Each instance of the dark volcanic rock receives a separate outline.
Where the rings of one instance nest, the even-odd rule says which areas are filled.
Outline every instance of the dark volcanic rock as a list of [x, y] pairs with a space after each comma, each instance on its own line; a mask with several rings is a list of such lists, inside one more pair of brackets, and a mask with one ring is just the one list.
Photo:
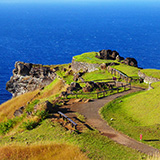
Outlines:
[[22, 107], [21, 107], [14, 112], [14, 116], [16, 117], [22, 115], [25, 108], [23, 105]]
[[16, 62], [15, 64], [15, 68], [13, 71], [13, 75], [7, 83], [6, 85], [6, 89], [11, 93], [12, 93], [13, 97], [23, 94], [27, 92], [35, 90], [39, 88], [42, 88], [51, 83], [56, 77], [56, 73], [48, 67], [43, 67], [43, 66], [39, 64], [35, 64], [20, 62]]
[[123, 62], [124, 63], [131, 66], [137, 67], [138, 65], [137, 61], [135, 60], [137, 59], [132, 58], [128, 58], [130, 57], [126, 58]]
[[53, 107], [52, 103], [48, 102], [50, 101], [46, 101], [41, 103], [40, 103], [34, 106], [34, 112], [36, 113], [38, 111], [45, 111], [51, 113], [53, 112]]
[[119, 54], [117, 51], [107, 50], [103, 50], [99, 51], [99, 53], [101, 55], [97, 56], [99, 55], [96, 56], [97, 58], [109, 60], [109, 59], [112, 60], [116, 60], [116, 57], [120, 55]]
[[72, 82], [70, 85], [71, 86], [67, 88], [67, 93], [70, 93], [74, 91], [77, 91], [83, 88], [79, 85], [79, 83]]

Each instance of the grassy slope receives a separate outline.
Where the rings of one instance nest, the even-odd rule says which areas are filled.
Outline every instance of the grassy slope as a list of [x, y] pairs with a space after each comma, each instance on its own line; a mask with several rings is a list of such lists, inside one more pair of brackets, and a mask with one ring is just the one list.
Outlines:
[[150, 76], [156, 78], [160, 78], [160, 70], [154, 69], [144, 69], [140, 71], [148, 76]]
[[[121, 159], [127, 159], [125, 160], [132, 159], [139, 159], [143, 155], [131, 149], [121, 145], [117, 144], [106, 137], [102, 136], [96, 131], [94, 130], [92, 131], [88, 129], [84, 133], [80, 134], [75, 133], [71, 133], [56, 123], [53, 124], [50, 120], [46, 120], [38, 127], [30, 131], [27, 131], [14, 135], [14, 139], [11, 143], [10, 136], [7, 136], [3, 138], [0, 142], [1, 147], [0, 149], [3, 149], [4, 144], [25, 145], [26, 143], [32, 146], [32, 145], [36, 146], [40, 144], [63, 144], [62, 149], [64, 144], [71, 145], [74, 147], [79, 147], [82, 151], [86, 153], [89, 158], [94, 159], [103, 159], [107, 160], [107, 159], [111, 160], [116, 159], [114, 160]], [[70, 155], [66, 155], [66, 159], [69, 159], [67, 158]]]
[[[14, 136], [15, 138], [12, 143], [9, 135], [0, 140], [0, 145], [2, 145], [1, 149], [3, 149], [4, 144], [10, 144], [25, 145], [26, 143], [38, 145], [41, 143], [46, 143], [50, 145], [50, 143], [55, 144], [59, 143], [72, 145], [80, 147], [81, 150], [86, 152], [89, 157], [93, 159], [139, 159], [142, 155], [133, 150], [117, 144], [111, 141], [107, 138], [101, 135], [96, 131], [87, 131], [79, 135], [77, 134], [72, 134], [68, 131], [64, 130], [60, 125], [56, 124], [53, 125], [47, 120], [38, 127], [30, 131], [26, 131], [15, 135]], [[107, 112], [107, 121], [114, 116], [118, 118], [110, 124], [119, 122], [119, 124], [123, 123], [122, 127], [124, 130], [128, 130], [127, 126], [131, 128], [131, 130], [135, 128], [135, 126], [141, 125], [137, 119], [138, 115], [141, 119], [142, 117], [137, 114], [136, 120], [133, 120], [132, 115], [132, 111], [128, 112], [127, 110], [123, 113], [124, 110], [120, 111], [119, 106], [114, 104], [115, 110], [110, 109]], [[11, 118], [16, 105], [16, 109], [27, 103], [38, 91], [34, 91], [36, 92], [29, 93], [16, 98], [17, 102], [14, 99], [5, 103], [0, 106], [0, 114], [2, 119], [7, 116], [7, 118]], [[41, 101], [49, 100], [52, 101], [61, 90], [63, 90], [64, 86], [63, 82], [57, 79], [43, 90], [42, 90], [37, 98]], [[82, 61], [87, 58], [86, 62], [93, 63], [99, 63], [114, 62], [110, 61], [102, 60], [95, 58], [96, 52], [86, 53], [81, 56], [75, 56], [77, 61]], [[86, 80], [93, 80], [111, 78], [112, 76], [106, 72], [98, 70], [93, 73], [87, 73], [82, 77]], [[138, 69], [133, 67], [126, 66], [121, 64], [122, 65], [114, 66], [117, 69], [121, 71], [129, 76], [137, 76]], [[73, 77], [72, 75], [68, 76], [65, 75], [65, 72], [63, 72], [63, 68], [64, 67], [69, 67], [66, 65], [61, 68], [58, 74], [68, 82], [69, 84]], [[12, 135], [16, 133], [16, 127], [8, 134]], [[145, 127], [144, 134], [147, 130], [147, 133], [151, 131]], [[4, 109], [8, 110], [9, 107], [11, 107], [11, 111], [5, 112]], [[126, 113], [131, 114], [125, 120]], [[138, 135], [139, 137], [139, 132], [141, 128], [139, 129], [135, 137]], [[132, 130], [131, 133], [126, 132], [127, 134], [132, 136]], [[157, 129], [157, 125], [156, 127], [152, 127], [152, 129]], [[23, 101], [26, 97], [27, 99]], [[106, 114], [106, 109], [105, 112], [104, 114]], [[21, 100], [20, 102], [17, 100]], [[149, 94], [152, 95], [152, 93]], [[10, 116], [7, 115], [10, 114]]]
[[[133, 150], [113, 142], [106, 137], [102, 136], [96, 131], [92, 131], [88, 130], [81, 134], [71, 134], [70, 131], [67, 131], [62, 127], [58, 124], [52, 124], [49, 120], [45, 120], [41, 125], [34, 129], [30, 131], [26, 131], [22, 132], [22, 129], [19, 129], [19, 125], [16, 125], [7, 135], [0, 139], [0, 150], [3, 151], [0, 155], [3, 153], [3, 156], [9, 152], [4, 148], [9, 146], [10, 145], [14, 145], [13, 146], [13, 147], [9, 148], [11, 152], [10, 151], [11, 154], [13, 150], [19, 153], [23, 152], [23, 156], [27, 156], [28, 152], [28, 150], [33, 149], [38, 150], [40, 144], [47, 144], [46, 149], [44, 149], [44, 153], [50, 145], [54, 145], [58, 143], [62, 144], [62, 150], [64, 150], [65, 151], [63, 156], [65, 155], [66, 157], [70, 156], [68, 154], [74, 155], [74, 153], [70, 153], [65, 147], [67, 143], [69, 149], [71, 144], [73, 148], [73, 149], [78, 147], [79, 148], [84, 152], [86, 152], [87, 156], [92, 159], [117, 159], [117, 157], [120, 159], [138, 159], [143, 155]], [[61, 83], [61, 80], [57, 79], [56, 80], [52, 82], [49, 86], [45, 87], [44, 90], [40, 91], [40, 95], [35, 98], [43, 101], [47, 99], [51, 100], [55, 98], [51, 96], [64, 88], [63, 83]], [[22, 145], [26, 146], [26, 144], [28, 144], [32, 147], [19, 150], [18, 148]], [[15, 99], [16, 100], [23, 97], [26, 97], [26, 93], [22, 96], [20, 96]], [[79, 151], [79, 156], [82, 157], [86, 157], [80, 152]], [[48, 156], [51, 156], [50, 151], [49, 153], [46, 159], [49, 158]], [[16, 103], [13, 98], [12, 103], [12, 104]], [[13, 141], [12, 142], [11, 137], [15, 137]], [[11, 107], [10, 106], [6, 106], [6, 109]], [[43, 153], [39, 155], [43, 157]], [[32, 93], [28, 93], [27, 95], [31, 94], [32, 96]], [[57, 154], [61, 151], [54, 153]], [[1, 110], [2, 113], [5, 110]], [[17, 146], [17, 150], [15, 147], [14, 146]], [[17, 131], [21, 131], [19, 132], [17, 134]], [[34, 153], [31, 154], [34, 156]], [[19, 106], [22, 104], [18, 104]], [[34, 144], [33, 148], [32, 144]], [[77, 151], [78, 153], [78, 148]]]
[[50, 85], [44, 88], [45, 89], [41, 91], [37, 90], [32, 92], [29, 92], [14, 98], [9, 100], [6, 102], [0, 105], [0, 121], [7, 119], [9, 119], [13, 118], [13, 113], [14, 113], [16, 109], [20, 108], [21, 106], [25, 106], [39, 91], [40, 93], [40, 95], [36, 97], [35, 98], [35, 99], [39, 99], [41, 101], [49, 100], [53, 100], [58, 93], [64, 88], [64, 84], [63, 84], [62, 80], [58, 79], [55, 79]]
[[81, 62], [92, 63], [97, 64], [106, 63], [110, 63], [115, 61], [111, 60], [105, 60], [99, 59], [95, 57], [97, 53], [98, 55], [98, 52], [97, 52], [89, 52], [85, 53], [82, 53], [84, 54], [78, 55], [73, 57], [75, 61]]
[[22, 106], [26, 105], [26, 103], [30, 101], [39, 91], [40, 90], [35, 90], [37, 91], [29, 92], [27, 93], [11, 99], [4, 103], [0, 105], [0, 121], [4, 120], [5, 118], [9, 119], [14, 117], [13, 116], [14, 111]]
[[39, 145], [35, 145], [27, 146], [17, 145], [1, 147], [0, 150], [0, 159], [18, 160], [25, 160], [23, 159], [32, 160], [49, 160], [54, 159], [58, 160], [67, 159], [82, 160], [86, 160], [88, 159], [85, 155], [85, 154], [81, 152], [79, 148], [72, 145], [60, 144], [48, 144], [44, 145], [40, 144]]
[[54, 99], [58, 94], [60, 94], [61, 91], [64, 90], [65, 86], [62, 80], [61, 80], [57, 78], [54, 80], [54, 81], [44, 88], [45, 89], [40, 92], [40, 96], [36, 97], [42, 101], [48, 100], [50, 101]]
[[85, 81], [91, 81], [95, 80], [93, 81], [98, 80], [102, 80], [106, 81], [103, 79], [111, 79], [112, 77], [113, 76], [109, 73], [107, 72], [109, 71], [102, 70], [98, 70], [93, 72], [87, 73], [86, 73], [82, 76]]
[[[160, 140], [159, 142], [160, 136], [160, 124], [159, 126], [160, 118], [159, 114], [160, 106], [160, 100], [159, 98], [160, 82], [153, 84], [154, 89], [149, 91], [144, 91], [139, 93], [135, 93], [124, 97], [125, 98], [120, 98], [110, 103], [104, 107], [101, 111], [102, 114], [105, 120], [107, 120], [109, 124], [115, 128], [136, 139], [139, 140], [139, 135], [143, 133], [144, 141], [146, 143], [152, 145], [160, 149]], [[111, 118], [114, 118], [114, 121], [110, 121]]]
[[120, 64], [120, 65], [111, 66], [114, 68], [120, 71], [130, 77], [134, 77], [132, 76], [138, 77], [138, 70], [141, 70], [135, 67], [129, 66], [124, 64]]
[[74, 56], [75, 61], [83, 62], [92, 63], [98, 63], [96, 64], [107, 63], [115, 62], [121, 65], [117, 65], [113, 66], [112, 67], [124, 73], [129, 76], [138, 76], [138, 71], [139, 69], [135, 67], [130, 66], [123, 64], [120, 63], [115, 60], [116, 61], [110, 60], [105, 60], [99, 59], [94, 56], [97, 56], [95, 55], [99, 53], [96, 52], [86, 52], [88, 53], [84, 53], [80, 55]]

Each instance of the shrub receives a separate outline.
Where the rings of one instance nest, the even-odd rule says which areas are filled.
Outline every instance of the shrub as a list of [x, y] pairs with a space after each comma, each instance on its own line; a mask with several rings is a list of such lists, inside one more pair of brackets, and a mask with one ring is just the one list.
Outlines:
[[28, 112], [32, 112], [34, 108], [34, 106], [40, 101], [37, 99], [35, 100], [26, 107], [26, 111]]
[[30, 121], [28, 120], [27, 122], [23, 122], [21, 126], [21, 128], [29, 130], [35, 129], [34, 128], [40, 123], [35, 121]]
[[40, 111], [39, 109], [36, 113], [36, 116], [38, 116], [39, 120], [42, 121], [48, 117], [49, 113], [45, 111]]
[[8, 132], [9, 132], [10, 129], [14, 127], [13, 126], [17, 123], [13, 120], [9, 119], [9, 120], [5, 122], [1, 122], [0, 125], [0, 134], [4, 135], [5, 134]]

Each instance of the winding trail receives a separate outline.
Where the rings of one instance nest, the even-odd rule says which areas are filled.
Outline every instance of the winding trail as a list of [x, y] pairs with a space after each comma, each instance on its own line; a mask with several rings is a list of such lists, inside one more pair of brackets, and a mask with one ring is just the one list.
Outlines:
[[160, 151], [159, 150], [147, 145], [137, 141], [115, 130], [107, 124], [107, 122], [103, 120], [99, 114], [99, 109], [104, 106], [104, 105], [117, 98], [128, 94], [134, 92], [143, 90], [142, 88], [132, 87], [132, 89], [130, 90], [119, 93], [106, 97], [102, 99], [98, 99], [88, 103], [76, 103], [72, 105], [69, 106], [70, 110], [73, 111], [78, 112], [86, 117], [86, 120], [88, 124], [100, 131], [103, 135], [108, 137], [118, 143], [126, 146], [137, 150], [141, 152], [146, 154], [151, 155], [158, 154], [156, 153]]

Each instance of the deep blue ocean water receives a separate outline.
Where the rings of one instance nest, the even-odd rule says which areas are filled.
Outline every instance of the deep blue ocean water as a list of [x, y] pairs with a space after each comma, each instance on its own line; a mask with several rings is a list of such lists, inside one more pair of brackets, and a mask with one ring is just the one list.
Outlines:
[[71, 62], [73, 56], [90, 51], [98, 51], [102, 49], [109, 49], [116, 50], [124, 57], [133, 57], [137, 59], [140, 67], [147, 68], [155, 68], [160, 69], [160, 3], [156, 2], [156, 3], [112, 3], [72, 4], [5, 4], [0, 3], [0, 104], [11, 98], [11, 94], [6, 91], [5, 88], [6, 83], [12, 75], [12, 71], [14, 68], [14, 63], [17, 61], [45, 64], [59, 64]]

